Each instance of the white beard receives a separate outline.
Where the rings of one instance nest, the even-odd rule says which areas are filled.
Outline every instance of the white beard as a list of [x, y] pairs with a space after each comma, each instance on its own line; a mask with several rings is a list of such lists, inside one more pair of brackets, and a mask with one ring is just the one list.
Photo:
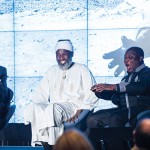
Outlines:
[[59, 64], [60, 69], [65, 70], [69, 68], [72, 63], [72, 62], [71, 58], [69, 61], [63, 64]]

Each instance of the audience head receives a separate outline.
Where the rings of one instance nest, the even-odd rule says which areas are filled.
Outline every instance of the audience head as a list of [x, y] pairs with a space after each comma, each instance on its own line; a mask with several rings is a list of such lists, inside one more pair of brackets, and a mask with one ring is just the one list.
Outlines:
[[127, 69], [127, 72], [130, 73], [134, 72], [136, 68], [140, 66], [140, 65], [144, 63], [144, 53], [143, 49], [142, 49], [139, 47], [130, 47], [126, 52], [124, 56], [124, 63]]
[[69, 129], [65, 131], [62, 136], [60, 136], [56, 142], [55, 146], [54, 144], [54, 149], [52, 150], [94, 150], [90, 142], [86, 136], [85, 134], [80, 131], [76, 129]]
[[138, 124], [133, 133], [133, 139], [136, 147], [140, 148], [138, 149], [150, 150], [150, 118], [146, 118], [146, 119], [141, 120]]
[[73, 52], [74, 48], [73, 50], [73, 46], [70, 40], [68, 39], [62, 39], [64, 40], [59, 40], [56, 45], [56, 59], [59, 66], [62, 70], [66, 70], [67, 69], [71, 66], [72, 62]]

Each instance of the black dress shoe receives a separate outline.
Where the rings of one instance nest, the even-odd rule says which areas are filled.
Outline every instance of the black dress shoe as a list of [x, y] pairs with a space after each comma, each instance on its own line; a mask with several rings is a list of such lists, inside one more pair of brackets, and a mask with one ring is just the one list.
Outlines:
[[42, 142], [42, 143], [44, 150], [52, 150], [53, 146], [48, 144], [48, 142]]

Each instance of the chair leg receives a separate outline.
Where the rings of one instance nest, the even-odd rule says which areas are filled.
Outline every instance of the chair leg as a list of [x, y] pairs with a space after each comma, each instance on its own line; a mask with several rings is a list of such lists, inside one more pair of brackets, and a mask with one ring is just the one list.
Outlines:
[[47, 142], [42, 142], [42, 143], [44, 150], [52, 150], [53, 146], [48, 144]]

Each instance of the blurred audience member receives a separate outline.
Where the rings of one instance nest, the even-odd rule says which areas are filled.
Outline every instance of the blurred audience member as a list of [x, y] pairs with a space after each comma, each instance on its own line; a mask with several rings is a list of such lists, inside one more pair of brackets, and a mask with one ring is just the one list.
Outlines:
[[67, 130], [62, 134], [64, 135], [60, 136], [56, 142], [55, 147], [54, 145], [53, 150], [94, 150], [93, 146], [92, 145], [84, 133], [76, 129], [69, 129], [71, 130]]
[[143, 119], [143, 120], [139, 122], [133, 133], [133, 137], [134, 145], [132, 149], [130, 150], [150, 150], [150, 120], [148, 117], [147, 119]]

